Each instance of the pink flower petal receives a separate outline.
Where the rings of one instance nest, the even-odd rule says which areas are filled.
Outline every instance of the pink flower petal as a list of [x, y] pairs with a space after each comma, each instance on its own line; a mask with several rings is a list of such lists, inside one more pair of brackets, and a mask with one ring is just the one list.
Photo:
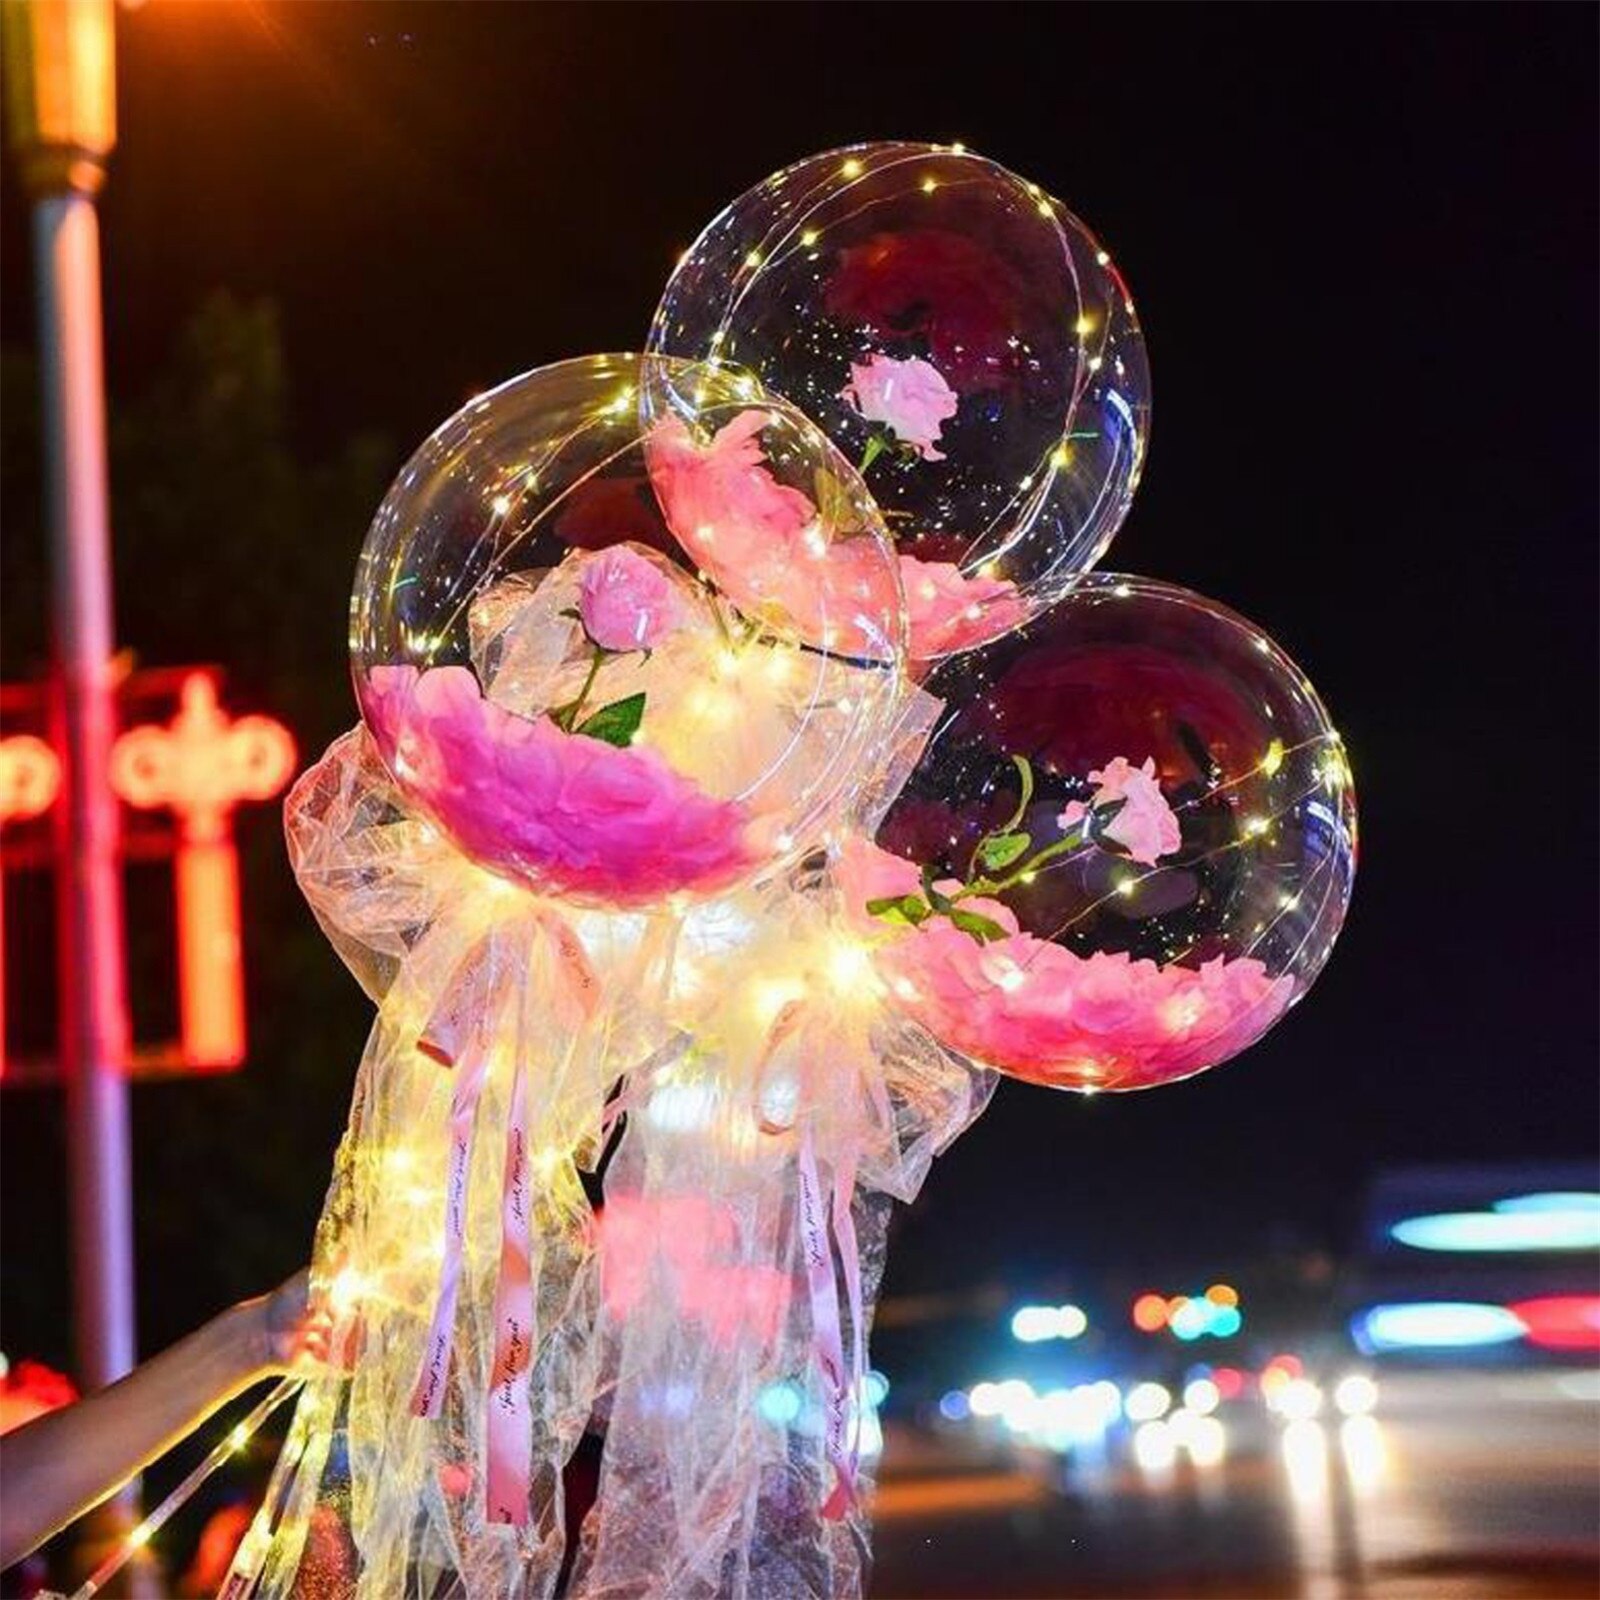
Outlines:
[[909, 655], [920, 661], [975, 647], [1000, 637], [1025, 621], [1028, 613], [1013, 582], [1000, 578], [966, 577], [954, 563], [925, 561], [904, 553], [899, 557], [910, 629]]
[[1211, 961], [1198, 970], [1099, 951], [1087, 957], [1018, 931], [1014, 916], [991, 901], [970, 903], [1009, 929], [1007, 938], [983, 945], [939, 916], [909, 930], [864, 915], [865, 900], [916, 888], [916, 867], [856, 839], [841, 854], [838, 877], [852, 923], [860, 932], [877, 934], [876, 962], [898, 1004], [943, 1044], [1012, 1075], [1049, 1086], [1082, 1089], [1131, 1089], [1182, 1078], [1228, 1059], [1264, 1033], [1288, 1007], [1296, 992], [1290, 976], [1272, 978], [1263, 963], [1250, 957]]
[[885, 424], [900, 441], [913, 447], [927, 461], [947, 459], [935, 446], [940, 437], [942, 423], [957, 414], [960, 399], [935, 366], [921, 358], [899, 359], [873, 352], [864, 363], [851, 363], [851, 381], [840, 393], [867, 421]]
[[708, 892], [729, 887], [762, 859], [748, 807], [713, 799], [648, 749], [621, 749], [580, 734], [566, 734], [547, 719], [524, 719], [483, 698], [475, 676], [465, 667], [377, 667], [370, 673], [363, 708], [375, 740], [403, 788], [481, 865], [520, 879], [539, 892], [570, 893], [617, 906], [643, 906], [678, 891]]

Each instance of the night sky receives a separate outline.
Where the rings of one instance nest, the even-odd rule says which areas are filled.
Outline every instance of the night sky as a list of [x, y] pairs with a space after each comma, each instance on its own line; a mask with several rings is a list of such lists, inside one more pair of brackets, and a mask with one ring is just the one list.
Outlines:
[[[162, 363], [185, 317], [218, 286], [280, 305], [298, 440], [312, 453], [373, 428], [405, 450], [479, 388], [545, 361], [639, 345], [671, 263], [714, 212], [768, 172], [816, 149], [879, 136], [963, 141], [1056, 193], [1106, 240], [1132, 285], [1150, 348], [1155, 414], [1148, 472], [1105, 566], [1168, 578], [1220, 598], [1273, 633], [1317, 683], [1347, 739], [1362, 807], [1362, 862], [1345, 936], [1315, 991], [1268, 1040], [1222, 1071], [1148, 1094], [1083, 1101], [1013, 1085], [940, 1165], [901, 1240], [891, 1287], [910, 1289], [1057, 1267], [1220, 1270], [1272, 1243], [1347, 1244], [1368, 1175], [1395, 1162], [1590, 1156], [1597, 1132], [1595, 888], [1596, 12], [1590, 7], [584, 6], [175, 5], [155, 0], [121, 19], [120, 141], [105, 202], [109, 370], [114, 392], [135, 392]], [[4, 339], [29, 339], [26, 221], [6, 171]], [[359, 1001], [348, 984], [349, 1072], [328, 1094], [313, 1148], [332, 1148], [357, 1058]], [[306, 571], [350, 570], [365, 528], [303, 550]], [[129, 586], [164, 580], [123, 555], [123, 613], [148, 618]], [[288, 876], [265, 815], [247, 823], [269, 872]], [[327, 1168], [306, 1160], [302, 1215], [314, 1217]], [[302, 627], [342, 638], [341, 610], [308, 608]], [[149, 623], [130, 643], [153, 663], [171, 647]], [[227, 661], [229, 638], [183, 643]]]

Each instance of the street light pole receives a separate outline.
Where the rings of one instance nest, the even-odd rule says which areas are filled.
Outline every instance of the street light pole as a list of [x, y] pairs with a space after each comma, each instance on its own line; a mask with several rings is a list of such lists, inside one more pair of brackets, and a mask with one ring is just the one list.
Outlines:
[[112, 0], [12, 0], [0, 6], [9, 115], [20, 168], [32, 195], [43, 422], [47, 457], [54, 629], [65, 778], [59, 816], [58, 884], [60, 1039], [68, 1104], [76, 1329], [80, 1377], [89, 1388], [108, 1384], [132, 1368], [135, 1349], [126, 1063], [130, 1052], [117, 804], [109, 779], [109, 754], [116, 729], [97, 195], [115, 136]]

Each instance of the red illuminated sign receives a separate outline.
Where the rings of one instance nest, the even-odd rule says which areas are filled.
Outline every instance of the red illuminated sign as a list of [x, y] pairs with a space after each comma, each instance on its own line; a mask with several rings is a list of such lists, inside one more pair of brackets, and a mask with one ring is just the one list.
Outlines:
[[295, 767], [295, 746], [286, 728], [262, 715], [232, 720], [218, 706], [215, 681], [208, 673], [194, 672], [182, 681], [179, 712], [167, 726], [139, 726], [124, 733], [112, 748], [111, 785], [124, 801], [139, 809], [165, 809], [178, 817], [179, 833], [174, 869], [177, 910], [182, 1049], [188, 1066], [218, 1068], [240, 1064], [246, 1049], [237, 860], [230, 825], [232, 808], [241, 801], [268, 799], [286, 784]]
[[[135, 1068], [224, 1070], [241, 1064], [246, 1048], [238, 867], [230, 819], [237, 804], [269, 799], [283, 788], [295, 771], [296, 751], [291, 734], [278, 722], [262, 715], [231, 718], [218, 702], [218, 675], [210, 669], [135, 673], [123, 689], [124, 704], [178, 703], [176, 713], [165, 723], [142, 723], [125, 730], [112, 747], [110, 785], [125, 804], [142, 813], [166, 813], [174, 820], [152, 836], [149, 829], [124, 834], [124, 857], [172, 856], [176, 916], [180, 1038], [176, 1046], [136, 1052]], [[0, 738], [0, 823], [13, 825], [39, 817], [53, 806], [61, 784], [61, 764], [49, 743], [31, 733]], [[44, 691], [15, 685], [3, 691], [9, 714], [43, 723]], [[55, 866], [51, 847], [37, 844], [7, 851], [7, 865]], [[4, 1071], [3, 999], [0, 995], [0, 1072]], [[5, 955], [0, 927], [0, 971]]]
[[[43, 740], [29, 734], [0, 738], [0, 826], [37, 817], [49, 810], [61, 788], [61, 766], [54, 750]], [[0, 980], [0, 1076], [4, 1073], [5, 1004], [4, 985]], [[5, 971], [4, 906], [0, 897], [0, 975]], [[0, 874], [0, 896], [3, 896], [3, 874]]]

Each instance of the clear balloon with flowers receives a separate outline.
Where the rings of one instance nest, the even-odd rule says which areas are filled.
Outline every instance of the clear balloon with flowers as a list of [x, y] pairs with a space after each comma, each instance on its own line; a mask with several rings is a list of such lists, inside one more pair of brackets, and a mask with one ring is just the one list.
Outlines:
[[[1351, 894], [1357, 831], [1348, 755], [1313, 687], [1268, 636], [1221, 605], [1159, 581], [1092, 572], [1129, 508], [1148, 453], [1149, 375], [1130, 289], [1102, 242], [1045, 190], [962, 148], [896, 141], [822, 153], [772, 176], [715, 218], [671, 275], [644, 355], [589, 357], [530, 372], [473, 401], [421, 446], [378, 509], [351, 599], [351, 654], [362, 721], [301, 778], [286, 807], [291, 857], [311, 908], [378, 1008], [318, 1234], [315, 1272], [349, 1359], [304, 1391], [270, 1489], [236, 1559], [227, 1594], [781, 1597], [859, 1594], [868, 1562], [874, 1433], [866, 1351], [893, 1203], [915, 1197], [936, 1154], [980, 1115], [999, 1076], [1083, 1093], [1150, 1088], [1215, 1067], [1261, 1038], [1303, 998], [1330, 955]], [[562, 1479], [586, 1430], [605, 1437], [596, 1503], [569, 1527]]]

